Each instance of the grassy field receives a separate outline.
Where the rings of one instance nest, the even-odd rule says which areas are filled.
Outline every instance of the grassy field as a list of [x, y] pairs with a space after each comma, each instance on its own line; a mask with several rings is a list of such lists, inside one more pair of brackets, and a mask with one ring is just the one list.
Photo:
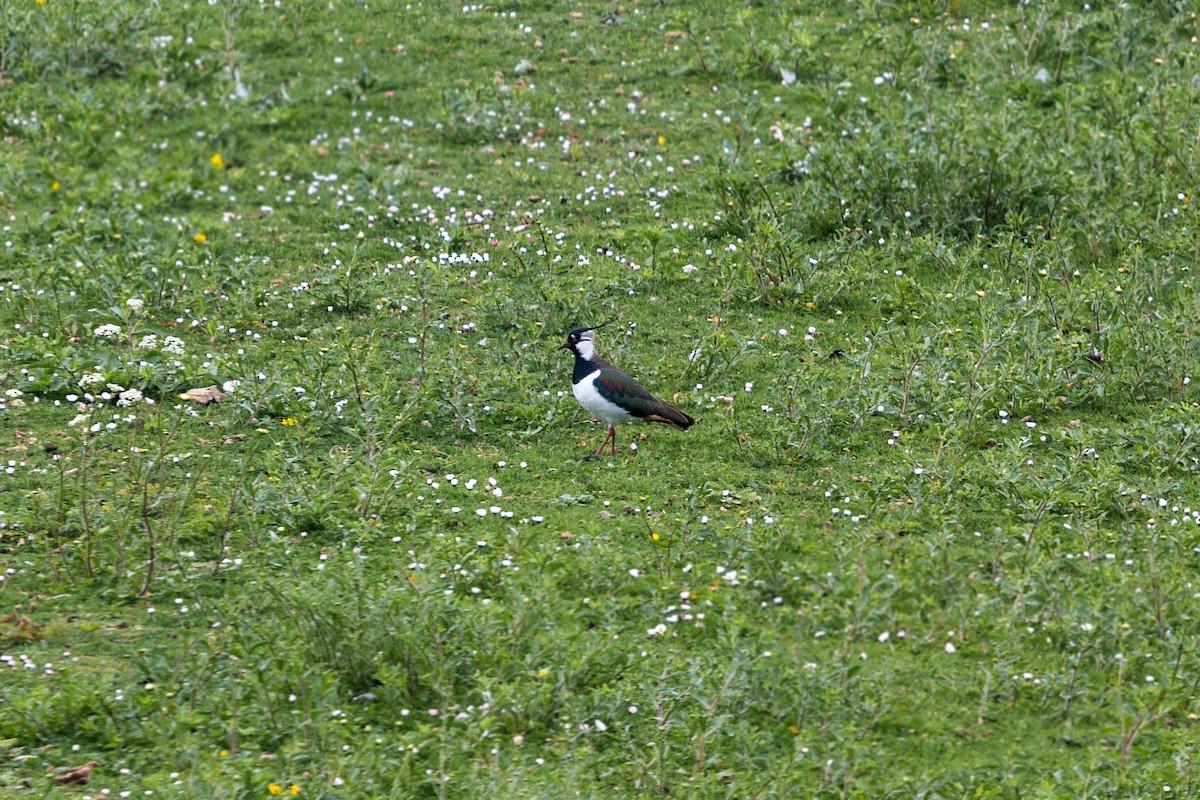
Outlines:
[[[1176, 798], [1200, 796], [1200, 501], [1197, 172], [1200, 161], [1200, 23], [1191, 3], [796, 2], [313, 2], [0, 0], [0, 448], [0, 797], [337, 798]], [[562, 342], [568, 329], [609, 320], [599, 352], [701, 421], [685, 434], [663, 426], [618, 428], [618, 455], [587, 462], [606, 429], [576, 408]], [[80, 765], [93, 767], [86, 785], [55, 783]]]

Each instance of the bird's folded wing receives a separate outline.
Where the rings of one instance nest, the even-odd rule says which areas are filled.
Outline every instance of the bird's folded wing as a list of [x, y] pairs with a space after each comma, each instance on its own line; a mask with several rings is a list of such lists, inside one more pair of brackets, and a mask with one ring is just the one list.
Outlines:
[[634, 379], [626, 375], [612, 373], [605, 371], [595, 379], [595, 387], [603, 398], [626, 409], [635, 416], [644, 416], [653, 412], [659, 401]]

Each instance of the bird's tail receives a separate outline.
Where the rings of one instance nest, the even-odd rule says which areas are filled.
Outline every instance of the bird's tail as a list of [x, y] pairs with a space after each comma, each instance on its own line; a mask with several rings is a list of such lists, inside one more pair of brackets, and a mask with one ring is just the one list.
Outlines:
[[697, 421], [678, 408], [664, 401], [659, 400], [656, 404], [652, 413], [645, 418], [651, 421], [661, 422], [673, 425], [685, 431]]

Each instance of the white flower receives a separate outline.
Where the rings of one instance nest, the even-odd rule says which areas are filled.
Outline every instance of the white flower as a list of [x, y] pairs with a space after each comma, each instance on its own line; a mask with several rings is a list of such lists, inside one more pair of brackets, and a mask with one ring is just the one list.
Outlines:
[[78, 414], [68, 423], [69, 427], [74, 427], [84, 422], [88, 419], [88, 415], [84, 414]]
[[176, 355], [183, 355], [185, 346], [183, 340], [173, 336], [167, 336], [163, 342], [162, 349], [164, 352]]
[[158, 340], [155, 334], [151, 333], [144, 336], [142, 338], [138, 343], [137, 347], [141, 349], [157, 349], [158, 345]]
[[143, 399], [142, 392], [135, 388], [131, 388], [120, 393], [117, 403], [118, 406], [129, 406]]
[[947, 654], [953, 654], [956, 652], [956, 648], [953, 643], [947, 642], [944, 649]]
[[[233, 379], [225, 381], [222, 386], [222, 390], [226, 393], [232, 394], [242, 385], [240, 380]], [[347, 401], [342, 401], [340, 402], [344, 403]]]
[[137, 298], [128, 298], [126, 304], [133, 312], [140, 312], [144, 306], [144, 300]]
[[117, 336], [121, 334], [121, 330], [120, 326], [113, 324], [105, 324], [94, 329], [94, 335], [101, 338], [109, 338]]
[[119, 393], [124, 391], [126, 387], [113, 383], [107, 383], [106, 387], [110, 392]]
[[79, 383], [80, 387], [86, 387], [95, 384], [105, 383], [105, 379], [103, 374], [97, 372], [85, 374], [80, 378]]
[[608, 730], [608, 726], [601, 720], [597, 719], [594, 723], [596, 730], [600, 732], [604, 732]]
[[10, 398], [18, 398], [22, 397], [23, 393], [21, 390], [14, 388], [6, 390], [5, 395]]

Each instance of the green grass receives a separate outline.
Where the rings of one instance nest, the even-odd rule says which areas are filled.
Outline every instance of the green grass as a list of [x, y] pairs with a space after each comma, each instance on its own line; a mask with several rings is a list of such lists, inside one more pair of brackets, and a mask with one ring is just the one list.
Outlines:
[[[0, 2], [0, 210], [4, 214], [0, 276], [0, 572], [0, 796], [261, 797], [277, 792], [332, 798], [1186, 797], [1200, 795], [1195, 760], [1200, 678], [1197, 332], [1197, 16], [1188, 4], [794, 3], [174, 3]], [[576, 408], [560, 343], [572, 327], [606, 321], [600, 352], [701, 421], [690, 430], [620, 427], [617, 457], [585, 461], [605, 430]], [[99, 761], [86, 788], [53, 787], [53, 774]], [[214, 384], [229, 396], [205, 407], [178, 396]]]

